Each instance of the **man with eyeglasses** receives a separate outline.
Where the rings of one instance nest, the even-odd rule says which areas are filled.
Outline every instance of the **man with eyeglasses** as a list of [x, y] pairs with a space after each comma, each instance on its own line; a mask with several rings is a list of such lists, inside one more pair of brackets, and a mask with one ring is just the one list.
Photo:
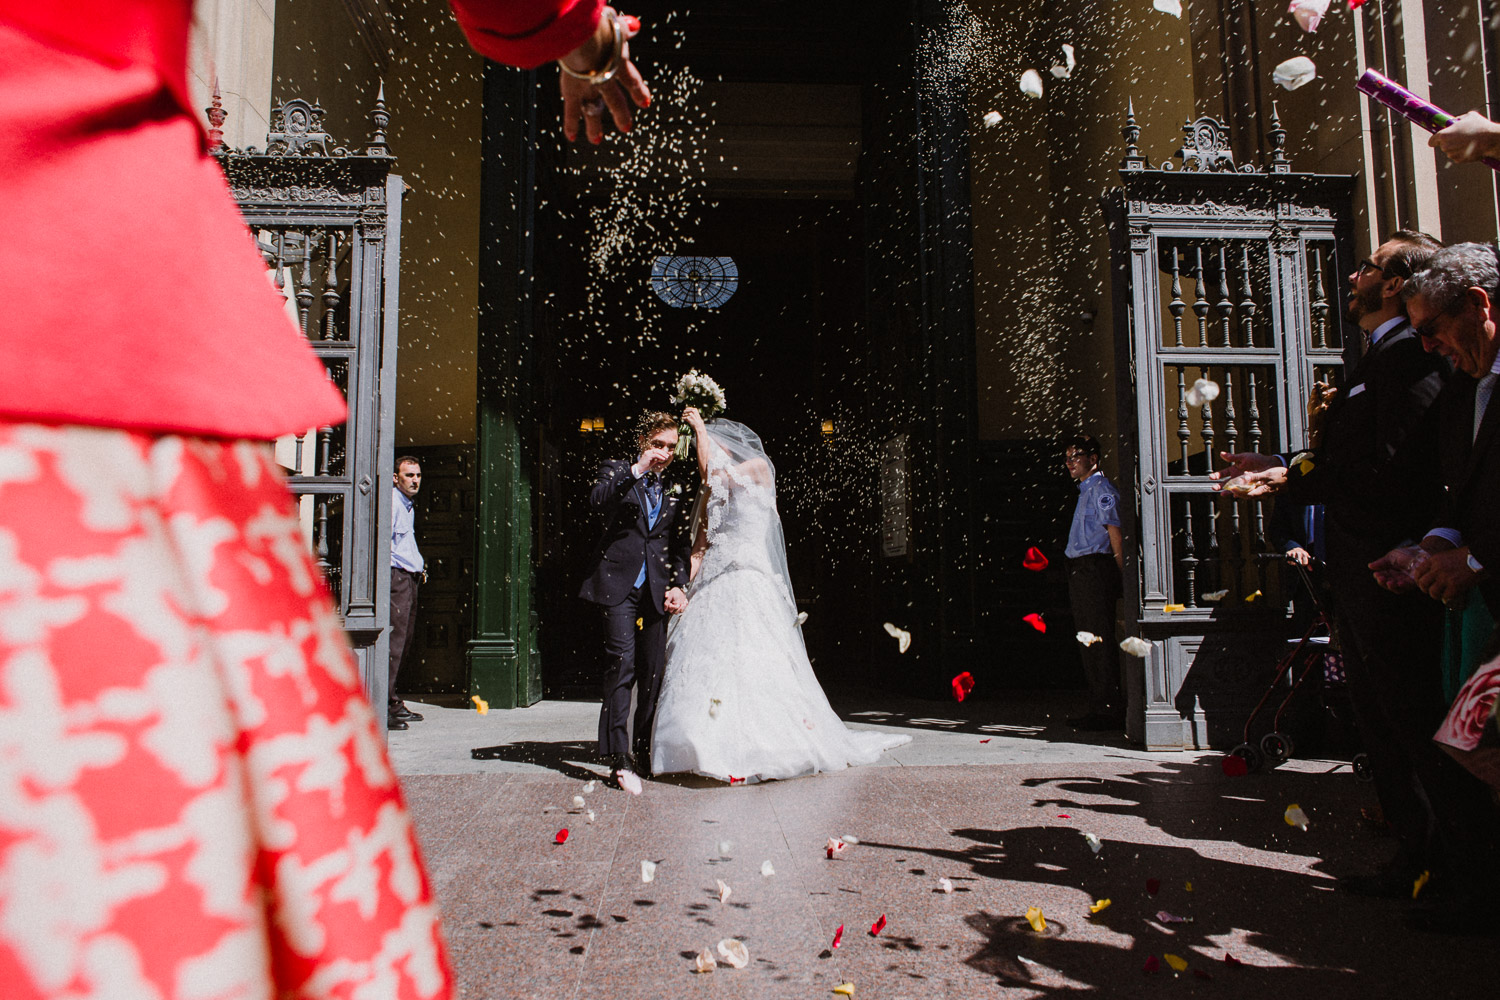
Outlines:
[[1410, 899], [1414, 879], [1432, 866], [1434, 817], [1423, 780], [1438, 753], [1429, 738], [1443, 717], [1440, 664], [1441, 607], [1414, 594], [1394, 594], [1378, 585], [1368, 565], [1402, 543], [1422, 536], [1441, 508], [1442, 491], [1437, 463], [1436, 411], [1432, 406], [1447, 376], [1446, 362], [1425, 350], [1407, 318], [1402, 292], [1408, 278], [1427, 265], [1442, 244], [1426, 234], [1398, 230], [1351, 273], [1345, 318], [1358, 328], [1363, 349], [1343, 376], [1341, 389], [1326, 413], [1321, 445], [1297, 456], [1225, 454], [1229, 466], [1211, 476], [1226, 490], [1255, 496], [1279, 490], [1279, 502], [1324, 503], [1328, 578], [1337, 633], [1344, 656], [1348, 690], [1384, 814], [1400, 839], [1396, 856], [1375, 874], [1343, 880], [1342, 885], [1355, 893]]
[[1116, 604], [1122, 593], [1123, 548], [1118, 490], [1098, 468], [1100, 446], [1092, 435], [1082, 434], [1069, 440], [1063, 457], [1070, 476], [1078, 483], [1079, 493], [1066, 548], [1069, 597], [1075, 627], [1096, 637], [1098, 641], [1080, 642], [1081, 656], [1090, 696], [1088, 714], [1068, 720], [1070, 726], [1079, 731], [1122, 731], [1125, 719], [1117, 646], [1114, 640]]

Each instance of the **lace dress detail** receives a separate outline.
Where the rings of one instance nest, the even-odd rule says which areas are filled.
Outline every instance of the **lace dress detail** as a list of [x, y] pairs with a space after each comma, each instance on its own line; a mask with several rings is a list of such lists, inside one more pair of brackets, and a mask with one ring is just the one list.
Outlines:
[[848, 729], [832, 709], [813, 672], [795, 619], [797, 613], [790, 582], [780, 573], [770, 545], [781, 544], [774, 485], [769, 467], [717, 460], [709, 468], [706, 527], [709, 543], [686, 611], [674, 621], [668, 636], [666, 669], [652, 740], [652, 770], [658, 773], [692, 772], [721, 779], [781, 779], [875, 762], [884, 751], [910, 741], [910, 736]]

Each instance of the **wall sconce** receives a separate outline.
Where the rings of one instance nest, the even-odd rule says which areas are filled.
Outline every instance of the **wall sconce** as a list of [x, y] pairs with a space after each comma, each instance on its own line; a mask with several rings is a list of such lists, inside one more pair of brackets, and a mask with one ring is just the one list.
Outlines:
[[833, 419], [823, 419], [821, 422], [821, 433], [822, 437], [825, 442], [832, 442], [835, 432], [835, 425]]
[[601, 433], [605, 431], [605, 424], [602, 417], [583, 417], [578, 428], [581, 433]]

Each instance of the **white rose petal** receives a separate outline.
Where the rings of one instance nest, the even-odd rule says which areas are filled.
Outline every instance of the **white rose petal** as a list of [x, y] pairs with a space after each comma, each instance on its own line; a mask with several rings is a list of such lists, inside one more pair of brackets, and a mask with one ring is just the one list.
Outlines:
[[732, 891], [730, 886], [721, 880], [716, 880], [720, 902], [725, 903], [730, 896]]
[[572, 804], [574, 809], [582, 809], [587, 805], [584, 799], [581, 795], [573, 796]]
[[717, 843], [718, 854], [721, 859], [729, 859], [732, 855], [731, 853], [733, 845], [731, 841], [724, 840]]
[[1150, 643], [1141, 638], [1131, 636], [1120, 642], [1120, 649], [1132, 656], [1143, 658], [1149, 654], [1151, 647]]
[[1103, 641], [1101, 637], [1090, 632], [1086, 631], [1078, 631], [1075, 636], [1076, 640], [1081, 644], [1087, 647]]
[[1102, 848], [1102, 841], [1096, 834], [1086, 831], [1083, 835], [1091, 850], [1094, 854], [1098, 854]]
[[1206, 602], [1217, 602], [1223, 600], [1230, 592], [1226, 589], [1205, 593], [1201, 595], [1201, 599]]
[[844, 843], [850, 845], [856, 845], [860, 844], [860, 840], [856, 836], [850, 835], [843, 835], [841, 838]]
[[770, 877], [776, 875], [771, 860], [765, 860], [762, 864], [760, 870], [763, 877]]
[[800, 612], [794, 620], [794, 627], [800, 627], [806, 622], [809, 616], [807, 612]]
[[904, 654], [909, 648], [911, 643], [911, 633], [898, 627], [892, 623], [886, 622], [883, 627], [887, 633], [898, 640], [898, 648], [899, 652]]
[[1303, 56], [1297, 56], [1283, 62], [1276, 67], [1272, 75], [1273, 81], [1289, 91], [1297, 89], [1316, 78], [1316, 66], [1310, 58]]
[[591, 824], [595, 821], [596, 815], [593, 810], [588, 810], [586, 814], [587, 822]]
[[1190, 406], [1199, 407], [1218, 398], [1221, 389], [1218, 384], [1210, 380], [1200, 378], [1195, 381], [1185, 394], [1185, 400]]
[[984, 115], [982, 120], [985, 127], [992, 128], [998, 125], [1001, 120], [1001, 116], [998, 111], [991, 110]]
[[1050, 73], [1055, 79], [1066, 79], [1070, 77], [1073, 70], [1076, 66], [1075, 48], [1070, 44], [1064, 43], [1062, 47], [1064, 56], [1064, 63], [1051, 66]]
[[643, 883], [649, 883], [653, 881], [655, 877], [657, 869], [657, 863], [649, 860], [642, 860], [640, 876]]
[[939, 887], [944, 894], [952, 894], [955, 889], [951, 880], [945, 877], [941, 877], [939, 880]]
[[1043, 85], [1041, 75], [1034, 69], [1028, 69], [1019, 77], [1019, 85], [1022, 92], [1031, 98], [1041, 98], [1043, 94]]
[[1316, 31], [1328, 10], [1331, 0], [1291, 0], [1288, 10], [1303, 30], [1310, 33]]
[[1180, 18], [1183, 12], [1180, 0], [1153, 0], [1153, 6], [1155, 10]]
[[593, 793], [595, 789], [595, 782], [591, 780], [586, 783], [583, 788], [583, 794], [587, 795]]
[[726, 939], [719, 942], [716, 949], [723, 959], [725, 964], [737, 969], [744, 968], [749, 962], [748, 951], [743, 942], [733, 939]]
[[712, 953], [708, 949], [704, 949], [695, 957], [695, 972], [702, 973], [712, 972], [717, 965], [717, 963]]
[[632, 771], [622, 769], [617, 771], [617, 776], [623, 789], [634, 795], [641, 795], [643, 790], [641, 779]]

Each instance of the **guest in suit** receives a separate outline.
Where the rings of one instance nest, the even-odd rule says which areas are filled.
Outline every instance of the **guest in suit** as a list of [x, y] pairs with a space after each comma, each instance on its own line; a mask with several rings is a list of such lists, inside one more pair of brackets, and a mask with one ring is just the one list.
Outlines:
[[[593, 510], [603, 515], [605, 524], [593, 565], [580, 590], [580, 597], [601, 607], [605, 628], [605, 672], [599, 727], [599, 750], [612, 774], [623, 769], [645, 774], [650, 763], [649, 741], [665, 663], [667, 617], [685, 609], [691, 544], [681, 485], [667, 486], [661, 475], [671, 461], [678, 437], [677, 419], [665, 412], [644, 413], [637, 426], [638, 458], [605, 461], [588, 498]], [[633, 729], [635, 760], [631, 759], [632, 742], [629, 722], [632, 688], [637, 689]]]
[[1436, 412], [1432, 406], [1447, 376], [1444, 360], [1426, 351], [1407, 320], [1401, 292], [1408, 278], [1427, 264], [1441, 244], [1424, 234], [1397, 231], [1350, 274], [1346, 319], [1359, 327], [1364, 350], [1326, 413], [1320, 446], [1289, 461], [1285, 456], [1226, 455], [1230, 465], [1214, 478], [1247, 481], [1256, 489], [1279, 481], [1282, 501], [1323, 505], [1328, 578], [1337, 632], [1344, 655], [1348, 694], [1372, 768], [1383, 811], [1399, 837], [1399, 849], [1390, 863], [1375, 874], [1344, 880], [1345, 887], [1360, 893], [1409, 898], [1414, 878], [1434, 866], [1432, 791], [1422, 780], [1435, 774], [1441, 784], [1447, 773], [1429, 737], [1443, 715], [1439, 653], [1441, 607], [1416, 595], [1393, 593], [1377, 585], [1367, 565], [1405, 540], [1420, 537], [1440, 509], [1442, 497], [1436, 460]]

